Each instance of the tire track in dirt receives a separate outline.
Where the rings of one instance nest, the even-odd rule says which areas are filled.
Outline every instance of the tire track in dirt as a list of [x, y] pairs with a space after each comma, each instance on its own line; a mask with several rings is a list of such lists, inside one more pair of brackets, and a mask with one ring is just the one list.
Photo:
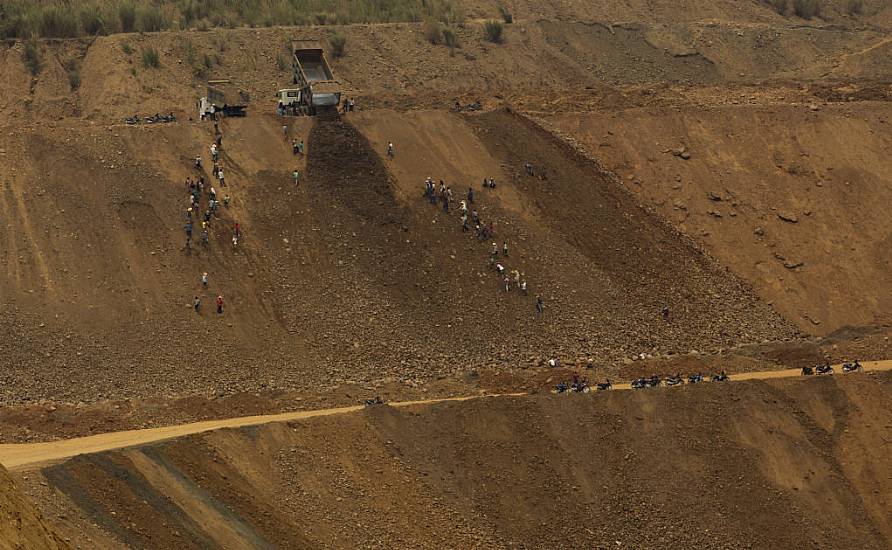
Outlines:
[[[149, 429], [114, 432], [66, 440], [29, 444], [0, 444], [0, 463], [10, 470], [30, 469], [76, 456], [141, 445], [194, 434], [226, 428], [234, 428], [278, 422], [288, 422], [324, 416], [352, 413], [363, 409], [363, 404], [345, 407], [293, 412], [270, 415], [261, 415], [206, 421]], [[483, 398], [506, 397], [519, 397], [527, 394], [521, 393], [491, 394], [388, 403], [394, 407], [421, 406], [449, 402], [459, 402]], [[802, 372], [798, 369], [786, 369], [777, 371], [755, 372], [730, 375], [730, 381], [769, 380], [798, 377]], [[892, 359], [888, 360], [862, 362], [864, 373], [892, 370]], [[613, 384], [613, 390], [631, 390], [629, 383]], [[841, 365], [834, 365], [835, 370], [839, 372]]]

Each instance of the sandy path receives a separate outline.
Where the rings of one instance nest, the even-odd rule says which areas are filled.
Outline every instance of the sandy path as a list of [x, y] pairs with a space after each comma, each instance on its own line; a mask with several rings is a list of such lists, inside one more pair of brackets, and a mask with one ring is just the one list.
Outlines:
[[[22, 470], [64, 460], [75, 456], [152, 443], [168, 439], [225, 428], [232, 428], [276, 422], [292, 421], [317, 417], [355, 412], [363, 409], [362, 405], [355, 406], [243, 417], [197, 422], [165, 427], [115, 432], [65, 440], [28, 444], [0, 444], [0, 463], [10, 470]], [[730, 377], [732, 381], [778, 379], [801, 376], [799, 368], [774, 371], [754, 372], [735, 374]], [[521, 396], [525, 393], [483, 395], [388, 403], [392, 406], [401, 407], [463, 401], [488, 397]], [[892, 370], [892, 360], [862, 362], [865, 372]], [[631, 388], [628, 382], [612, 386], [616, 390], [627, 390]], [[834, 365], [836, 375], [841, 374], [841, 365]]]

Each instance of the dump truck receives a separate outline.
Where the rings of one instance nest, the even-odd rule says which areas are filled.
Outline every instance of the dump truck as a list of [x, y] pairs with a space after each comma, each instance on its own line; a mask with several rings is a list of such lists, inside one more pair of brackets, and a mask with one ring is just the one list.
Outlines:
[[[302, 40], [292, 40], [293, 58], [293, 80], [294, 88], [278, 91], [280, 109], [291, 110], [295, 114], [314, 115], [321, 110], [336, 110], [340, 103], [341, 91], [340, 83], [335, 79], [325, 56], [323, 48], [317, 42]], [[284, 92], [285, 101], [281, 100]]]
[[232, 83], [230, 79], [214, 79], [208, 81], [207, 90], [207, 95], [199, 99], [198, 103], [199, 115], [202, 119], [207, 116], [212, 116], [219, 112], [226, 117], [242, 117], [246, 116], [247, 105], [243, 103], [231, 103], [231, 97], [238, 95], [240, 101], [248, 102], [248, 98], [246, 92], [232, 88]]

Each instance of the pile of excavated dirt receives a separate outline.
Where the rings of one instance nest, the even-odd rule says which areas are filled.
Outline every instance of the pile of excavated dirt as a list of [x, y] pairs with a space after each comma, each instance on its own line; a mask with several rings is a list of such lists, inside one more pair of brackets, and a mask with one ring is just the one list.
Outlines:
[[[447, 114], [445, 123], [467, 148], [413, 142], [394, 118], [398, 157], [392, 161], [347, 119], [302, 120], [288, 131], [308, 143], [305, 176], [297, 188], [289, 172], [305, 161], [293, 157], [273, 116], [225, 121], [222, 160], [229, 186], [216, 188], [232, 201], [210, 225], [210, 246], [184, 250], [185, 177], [196, 175], [190, 160], [211, 142], [209, 126], [185, 122], [157, 128], [56, 126], [51, 133], [35, 127], [23, 132], [16, 165], [0, 202], [9, 230], [0, 261], [10, 275], [0, 282], [4, 304], [2, 352], [14, 367], [3, 372], [5, 400], [15, 402], [49, 399], [72, 401], [321, 388], [344, 383], [366, 384], [394, 377], [415, 382], [491, 367], [536, 367], [552, 356], [575, 362], [627, 359], [633, 355], [711, 350], [790, 337], [796, 332], [743, 284], [647, 211], [592, 163], [522, 117], [502, 111], [466, 119]], [[473, 184], [482, 220], [494, 223], [499, 249], [507, 240], [511, 255], [499, 258], [510, 275], [516, 268], [529, 283], [528, 294], [505, 292], [489, 261], [490, 244], [461, 231], [457, 214], [429, 206], [421, 195], [423, 178], [403, 181], [420, 153], [480, 160], [461, 175], [446, 165], [428, 167], [462, 194]], [[495, 176], [501, 187], [484, 192], [477, 182]], [[235, 223], [240, 223], [244, 237], [236, 249], [230, 241]], [[225, 296], [224, 315], [212, 312], [215, 296]], [[524, 162], [534, 163], [541, 175], [525, 177]], [[545, 315], [536, 317], [535, 296], [545, 299]], [[206, 304], [199, 315], [190, 306], [196, 295]], [[210, 274], [208, 289], [199, 282], [203, 272]], [[669, 306], [670, 320], [661, 318], [662, 307]], [[373, 127], [375, 116], [358, 125]]]
[[75, 542], [92, 547], [210, 548], [222, 546], [332, 548], [457, 547], [598, 548], [791, 548], [805, 545], [831, 549], [887, 548], [892, 540], [888, 498], [892, 477], [887, 434], [892, 422], [888, 372], [812, 379], [736, 382], [657, 390], [483, 399], [410, 408], [370, 407], [361, 412], [202, 434], [144, 446], [79, 457], [26, 474], [29, 489], [58, 528]]
[[33, 549], [60, 550], [72, 548], [72, 546], [47, 527], [46, 522], [32, 502], [21, 493], [5, 468], [0, 465], [0, 549], [5, 550]]
[[[335, 73], [352, 96], [360, 98], [359, 107], [404, 108], [415, 104], [445, 108], [457, 97], [493, 102], [508, 98], [546, 106], [580, 90], [603, 90], [608, 86], [643, 85], [649, 88], [666, 85], [697, 86], [735, 82], [824, 80], [828, 75], [885, 81], [892, 77], [884, 19], [878, 15], [876, 25], [865, 25], [862, 18], [837, 17], [832, 9], [825, 10], [826, 19], [808, 21], [777, 16], [765, 2], [651, 2], [637, 1], [601, 4], [573, 1], [558, 5], [524, 2], [509, 7], [518, 19], [505, 27], [503, 44], [484, 41], [482, 20], [471, 18], [456, 31], [460, 47], [455, 51], [426, 41], [422, 24], [352, 25], [336, 29], [347, 38], [344, 57], [332, 58]], [[10, 43], [0, 49], [0, 66], [8, 77], [0, 85], [0, 113], [17, 121], [79, 117], [100, 121], [119, 121], [134, 114], [173, 111], [182, 116], [194, 116], [194, 100], [205, 93], [205, 77], [230, 78], [251, 99], [249, 112], [273, 112], [272, 91], [292, 83], [286, 45], [291, 38], [318, 40], [327, 48], [331, 27], [298, 27], [124, 34], [71, 41], [49, 41], [39, 44], [42, 71], [33, 77], [22, 62], [23, 43]], [[158, 69], [142, 65], [142, 51], [155, 48], [161, 61]], [[470, 9], [481, 17], [497, 15], [497, 6], [488, 3]], [[77, 68], [81, 84], [72, 90], [68, 77], [71, 67]], [[864, 13], [890, 13], [875, 6]]]
[[[830, 103], [711, 105], [686, 104], [675, 107], [649, 107], [544, 116], [547, 125], [578, 143], [625, 184], [626, 188], [745, 280], [751, 281], [757, 293], [803, 330], [824, 335], [847, 325], [889, 324], [890, 298], [874, 289], [891, 286], [892, 255], [886, 245], [892, 228], [881, 206], [892, 199], [886, 183], [892, 173], [886, 153], [891, 143], [886, 129], [892, 119], [892, 105], [886, 100], [853, 103], [845, 98], [865, 92], [870, 99], [887, 87], [827, 87], [817, 89]], [[691, 157], [685, 160], [678, 155], [681, 148]]]

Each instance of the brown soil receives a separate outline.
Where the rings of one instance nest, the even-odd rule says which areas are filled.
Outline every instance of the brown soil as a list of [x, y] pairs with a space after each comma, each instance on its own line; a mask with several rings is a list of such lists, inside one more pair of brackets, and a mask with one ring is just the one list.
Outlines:
[[67, 518], [54, 523], [75, 541], [156, 547], [281, 546], [298, 539], [303, 547], [441, 547], [445, 545], [492, 547], [602, 547], [619, 545], [646, 548], [795, 547], [805, 542], [824, 548], [886, 548], [892, 536], [885, 500], [889, 490], [888, 432], [888, 373], [803, 380], [754, 381], [647, 392], [490, 399], [407, 408], [375, 407], [357, 413], [192, 436], [160, 444], [76, 458], [29, 477], [29, 487], [49, 513]]
[[[500, 45], [483, 40], [483, 21], [499, 15], [496, 2], [467, 0], [456, 52], [426, 41], [422, 23], [345, 26], [346, 55], [332, 60], [336, 74], [360, 109], [343, 117], [287, 120], [288, 137], [307, 142], [307, 158], [293, 157], [270, 93], [291, 80], [276, 63], [287, 38], [328, 39], [332, 28], [219, 29], [208, 32], [165, 32], [39, 43], [44, 69], [33, 78], [22, 64], [23, 43], [0, 47], [0, 309], [0, 441], [31, 442], [237, 416], [353, 405], [376, 394], [395, 400], [548, 389], [576, 372], [597, 380], [683, 372], [758, 372], [832, 361], [891, 358], [888, 197], [892, 10], [880, 0], [866, 0], [864, 14], [850, 16], [841, 1], [825, 1], [821, 18], [780, 17], [762, 1], [507, 2], [515, 18]], [[395, 411], [384, 407], [344, 418], [228, 431], [72, 460], [26, 482], [30, 493], [82, 547], [211, 547], [224, 544], [368, 547], [615, 547], [888, 547], [891, 530], [882, 512], [888, 492], [886, 375], [806, 383], [775, 381], [653, 395], [612, 395], [602, 400], [533, 398]], [[185, 179], [213, 139], [211, 125], [193, 120], [195, 99], [206, 90], [195, 69], [205, 54], [216, 59], [211, 76], [231, 77], [249, 105], [249, 117], [223, 121], [223, 161], [232, 202], [212, 223], [209, 247], [184, 248]], [[479, 214], [511, 248], [505, 267], [523, 272], [530, 294], [501, 290], [489, 262], [490, 244], [461, 231], [455, 203], [448, 215], [420, 196], [428, 176], [451, 185], [459, 201], [472, 185]], [[121, 119], [134, 113], [175, 112], [175, 124], [128, 127]], [[160, 68], [142, 67], [139, 51], [158, 48]], [[480, 99], [483, 113], [453, 113], [451, 106]], [[82, 86], [72, 91], [67, 72], [78, 65]], [[236, 221], [245, 233], [238, 249], [230, 241]], [[218, 293], [227, 301], [222, 317], [211, 310]], [[495, 191], [479, 187], [484, 176], [497, 179]], [[545, 315], [536, 317], [535, 296], [545, 299]], [[394, 160], [382, 155], [389, 140], [397, 146]], [[305, 174], [297, 188], [289, 176], [296, 167]], [[200, 315], [190, 307], [195, 295], [205, 303]]]
[[47, 527], [46, 522], [33, 503], [20, 492], [16, 484], [9, 475], [5, 468], [0, 467], [0, 549], [5, 550], [34, 549], [42, 549], [51, 550], [72, 548], [67, 539], [64, 540]]
[[[806, 331], [825, 335], [845, 325], [888, 323], [889, 296], [871, 291], [889, 284], [891, 258], [884, 245], [892, 229], [880, 213], [886, 194], [888, 134], [885, 129], [892, 113], [888, 102], [851, 105], [818, 104], [784, 105], [645, 108], [592, 114], [559, 115], [547, 118], [549, 126], [578, 138], [585, 149], [624, 181], [625, 186], [746, 281], [752, 281], [758, 294]], [[672, 155], [672, 150], [685, 147], [692, 157], [688, 161]]]

